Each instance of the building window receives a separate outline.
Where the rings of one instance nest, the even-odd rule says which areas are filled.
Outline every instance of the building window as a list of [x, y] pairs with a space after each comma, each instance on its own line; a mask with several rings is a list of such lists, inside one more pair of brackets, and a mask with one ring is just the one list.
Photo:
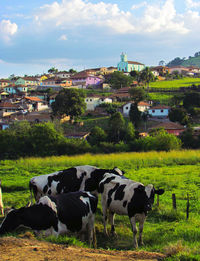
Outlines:
[[155, 113], [155, 110], [152, 110], [152, 113]]
[[161, 113], [163, 113], [163, 109], [161, 109]]
[[92, 99], [89, 100], [92, 102]]

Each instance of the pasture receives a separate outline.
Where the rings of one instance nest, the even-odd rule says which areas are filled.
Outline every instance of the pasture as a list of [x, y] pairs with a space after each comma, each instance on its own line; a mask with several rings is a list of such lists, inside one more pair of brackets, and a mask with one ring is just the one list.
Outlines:
[[[143, 238], [145, 246], [139, 247], [139, 250], [153, 251], [163, 253], [169, 255], [168, 260], [200, 260], [200, 151], [194, 151], [189, 151], [156, 152], [138, 153], [126, 153], [103, 155], [92, 155], [88, 154], [79, 156], [67, 157], [68, 156], [41, 158], [32, 158], [22, 159], [15, 161], [0, 161], [0, 178], [2, 182], [3, 198], [5, 206], [11, 206], [20, 207], [26, 205], [30, 198], [30, 195], [28, 186], [30, 178], [37, 175], [45, 174], [64, 169], [72, 166], [85, 165], [87, 164], [105, 168], [112, 168], [116, 166], [125, 171], [127, 177], [141, 182], [146, 185], [151, 183], [157, 188], [165, 188], [165, 193], [159, 199], [159, 207], [156, 206], [156, 198], [155, 201], [153, 211], [149, 213], [144, 226]], [[106, 238], [103, 233], [103, 228], [100, 201], [95, 224], [97, 232], [97, 242], [98, 248], [122, 250], [128, 250], [132, 249], [132, 233], [128, 217], [116, 215], [116, 230], [118, 237]], [[51, 237], [47, 239], [58, 243], [71, 242], [78, 245], [77, 240], [70, 240], [69, 237], [60, 237], [57, 239]], [[189, 220], [186, 219], [186, 213], [187, 193], [190, 199]], [[177, 201], [177, 208], [175, 211], [172, 206], [172, 193], [175, 193]], [[17, 235], [20, 231], [13, 233], [13, 235]]]
[[167, 80], [162, 81], [150, 82], [149, 87], [156, 88], [165, 88], [170, 89], [170, 88], [174, 89], [177, 88], [177, 89], [181, 87], [188, 87], [192, 85], [193, 84], [198, 85], [200, 84], [200, 80], [199, 78], [195, 78], [185, 77], [185, 78], [174, 80]]

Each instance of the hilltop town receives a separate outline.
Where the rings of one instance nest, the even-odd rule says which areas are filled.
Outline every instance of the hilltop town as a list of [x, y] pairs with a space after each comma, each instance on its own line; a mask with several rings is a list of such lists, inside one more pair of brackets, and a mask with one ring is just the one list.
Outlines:
[[[114, 66], [88, 69], [78, 72], [72, 69], [68, 71], [60, 71], [53, 67], [49, 69], [47, 73], [41, 75], [31, 76], [18, 76], [12, 75], [7, 79], [0, 79], [0, 127], [3, 131], [15, 122], [23, 121], [27, 121], [33, 124], [52, 121], [56, 119], [62, 122], [70, 122], [65, 127], [65, 137], [72, 138], [86, 139], [95, 125], [102, 127], [98, 120], [102, 117], [110, 117], [114, 111], [120, 112], [125, 119], [129, 119], [132, 104], [137, 104], [140, 119], [136, 122], [132, 121], [140, 137], [146, 137], [155, 128], [163, 128], [169, 133], [178, 136], [186, 130], [188, 126], [194, 126], [192, 135], [198, 137], [200, 134], [199, 120], [200, 108], [199, 104], [191, 104], [188, 108], [183, 106], [184, 101], [194, 92], [200, 94], [200, 68], [193, 66], [186, 67], [182, 66], [176, 66], [168, 67], [164, 65], [160, 65], [155, 67], [147, 67], [143, 63], [136, 61], [129, 61], [126, 54], [122, 53], [119, 62], [116, 67]], [[70, 121], [70, 115], [63, 115], [66, 117], [52, 117], [52, 105], [55, 101], [58, 94], [63, 89], [71, 89], [84, 90], [86, 95], [84, 99], [86, 106], [85, 113]], [[136, 102], [133, 90], [138, 90], [142, 90], [145, 94], [138, 102]], [[89, 117], [94, 120], [94, 124], [88, 126], [82, 117]], [[173, 84], [180, 82], [178, 86], [173, 87]], [[195, 107], [195, 111], [191, 111], [191, 107]], [[186, 78], [187, 85], [183, 82]]]

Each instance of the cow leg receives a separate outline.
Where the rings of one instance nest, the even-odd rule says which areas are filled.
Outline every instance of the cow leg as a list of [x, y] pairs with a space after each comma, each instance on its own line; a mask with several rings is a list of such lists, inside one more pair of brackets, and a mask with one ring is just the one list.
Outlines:
[[139, 223], [139, 242], [138, 240], [139, 245], [143, 245], [143, 237], [142, 239], [143, 228], [145, 220], [145, 214], [141, 214], [141, 216], [140, 214], [138, 219]]
[[115, 231], [114, 219], [115, 213], [111, 211], [109, 211], [109, 221], [111, 225], [111, 235], [116, 236], [117, 236], [116, 232]]
[[133, 248], [138, 248], [137, 237], [136, 238], [137, 233], [136, 220], [135, 216], [134, 216], [130, 218], [131, 228], [132, 226], [133, 238]]
[[[102, 200], [102, 206], [103, 218], [104, 230], [104, 234], [108, 236], [106, 225], [107, 219], [107, 207], [105, 202], [107, 202]], [[103, 197], [102, 198], [103, 200]]]
[[88, 226], [88, 239], [90, 247], [92, 247], [92, 243], [94, 247], [95, 242], [94, 244], [94, 241], [95, 234], [94, 223], [94, 215], [91, 215], [93, 216], [89, 219]]

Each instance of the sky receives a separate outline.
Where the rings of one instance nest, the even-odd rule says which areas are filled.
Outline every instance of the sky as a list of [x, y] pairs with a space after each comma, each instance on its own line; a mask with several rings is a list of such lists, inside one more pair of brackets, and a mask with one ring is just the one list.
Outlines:
[[123, 52], [127, 54], [128, 60], [141, 62], [148, 66], [153, 66], [158, 65], [159, 61], [164, 60], [166, 63], [177, 57], [181, 58], [191, 56], [200, 51], [200, 1], [196, 0], [79, 0], [36, 0], [32, 1], [22, 0], [0, 0], [0, 78], [7, 78], [12, 74], [20, 76], [42, 74], [47, 72], [51, 67], [55, 67], [61, 70], [68, 70], [72, 68], [79, 71], [88, 68], [94, 68], [106, 66], [116, 66], [120, 59], [120, 54]]

